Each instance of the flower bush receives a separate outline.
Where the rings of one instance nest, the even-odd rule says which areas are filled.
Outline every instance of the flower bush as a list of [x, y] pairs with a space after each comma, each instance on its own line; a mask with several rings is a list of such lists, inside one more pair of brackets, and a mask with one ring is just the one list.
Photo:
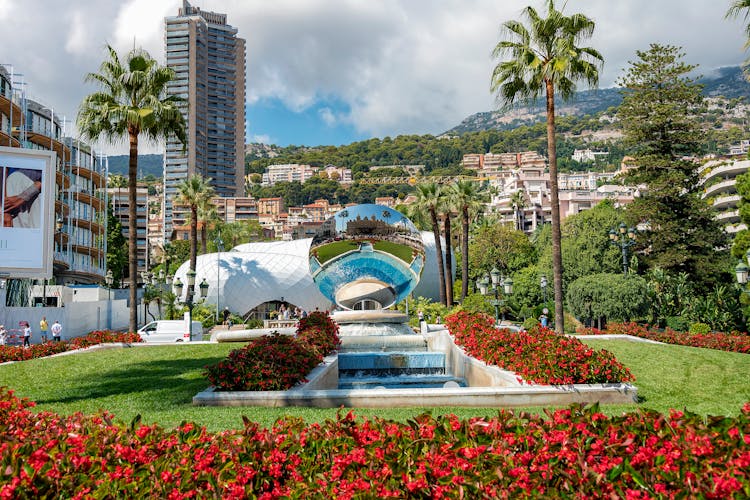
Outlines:
[[83, 337], [78, 337], [67, 341], [53, 342], [49, 342], [41, 344], [33, 344], [28, 348], [24, 348], [20, 346], [0, 346], [0, 362], [19, 361], [43, 357], [71, 350], [80, 349], [103, 343], [130, 343], [143, 342], [138, 334], [134, 333], [125, 333], [110, 331], [93, 331]]
[[375, 418], [371, 420], [340, 413], [336, 419], [308, 425], [298, 418], [281, 419], [270, 430], [246, 420], [243, 429], [213, 433], [187, 422], [172, 430], [134, 420], [129, 426], [114, 420], [111, 414], [61, 416], [50, 412], [32, 413], [30, 402], [16, 398], [11, 392], [0, 388], [0, 498], [220, 498], [225, 499], [326, 498], [653, 498], [746, 498], [750, 493], [750, 402], [736, 418], [698, 416], [673, 410], [669, 415], [644, 410], [608, 418], [595, 407], [560, 409], [543, 416], [501, 411], [496, 417], [462, 420], [452, 414], [436, 418], [426, 414], [402, 423]]
[[559, 335], [550, 329], [537, 326], [527, 331], [515, 332], [505, 329], [495, 329], [492, 318], [483, 314], [474, 314], [461, 311], [446, 317], [446, 325], [457, 343], [471, 356], [498, 367], [515, 372], [519, 377], [519, 381], [540, 384], [578, 384], [628, 382], [635, 379], [627, 368], [617, 361], [613, 354], [605, 350], [596, 350], [591, 348], [574, 338]]
[[305, 376], [322, 361], [325, 356], [335, 351], [339, 344], [338, 327], [327, 314], [318, 312], [300, 320], [296, 337], [275, 334], [260, 337], [251, 341], [244, 348], [231, 351], [226, 359], [205, 368], [204, 374], [217, 391], [253, 391], [286, 390], [305, 380]]
[[593, 328], [579, 328], [576, 333], [590, 335], [615, 334], [622, 334], [634, 336], [665, 343], [743, 353], [750, 353], [750, 335], [737, 333], [697, 333], [679, 332], [667, 327], [664, 331], [650, 329], [646, 326], [630, 322], [631, 323], [608, 323], [606, 331]]

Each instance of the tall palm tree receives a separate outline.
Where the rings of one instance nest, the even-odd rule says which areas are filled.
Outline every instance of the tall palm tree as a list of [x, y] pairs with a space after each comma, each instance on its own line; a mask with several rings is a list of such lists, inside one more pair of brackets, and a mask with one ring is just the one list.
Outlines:
[[440, 238], [440, 230], [438, 218], [438, 213], [440, 206], [440, 195], [441, 189], [439, 185], [434, 182], [416, 185], [416, 200], [413, 206], [413, 211], [420, 211], [429, 214], [432, 229], [435, 240], [436, 255], [438, 268], [439, 288], [439, 297], [440, 303], [446, 305], [445, 271], [443, 258], [442, 245]]
[[201, 227], [201, 254], [206, 254], [207, 252], [208, 229], [209, 225], [215, 225], [220, 220], [217, 208], [215, 204], [211, 202], [211, 197], [204, 198], [204, 202], [198, 207], [198, 212], [199, 222], [202, 222]]
[[127, 136], [129, 141], [128, 187], [129, 191], [129, 223], [130, 331], [137, 331], [137, 234], [136, 193], [139, 137], [143, 135], [149, 140], [159, 140], [174, 136], [185, 145], [187, 139], [184, 119], [177, 105], [182, 101], [179, 97], [166, 95], [167, 84], [174, 79], [174, 72], [169, 68], [161, 66], [143, 49], [132, 49], [123, 62], [112, 47], [107, 46], [109, 57], [100, 64], [99, 73], [89, 73], [84, 80], [99, 84], [102, 89], [85, 97], [80, 105], [77, 118], [77, 127], [84, 138], [94, 142], [102, 138], [110, 142], [117, 142]]
[[485, 196], [480, 187], [479, 183], [469, 180], [458, 180], [452, 187], [452, 191], [453, 205], [459, 214], [461, 221], [461, 244], [462, 266], [462, 280], [461, 301], [463, 301], [468, 294], [469, 278], [469, 237], [470, 233], [469, 226], [473, 218], [484, 209]]
[[453, 215], [454, 209], [452, 192], [450, 187], [445, 187], [441, 190], [439, 199], [440, 203], [440, 211], [443, 221], [443, 232], [446, 246], [445, 255], [445, 277], [446, 303], [449, 307], [453, 305], [454, 300], [453, 293], [453, 276], [452, 272], [453, 264], [452, 233], [451, 219]]
[[598, 69], [603, 61], [602, 54], [590, 47], [578, 47], [580, 42], [591, 37], [596, 24], [592, 20], [581, 14], [566, 16], [555, 8], [554, 0], [547, 0], [547, 17], [542, 17], [530, 5], [521, 12], [528, 23], [528, 27], [518, 20], [506, 21], [503, 26], [507, 39], [500, 41], [493, 50], [493, 58], [508, 58], [499, 62], [494, 69], [491, 81], [491, 91], [497, 94], [500, 101], [508, 105], [520, 100], [533, 100], [545, 94], [547, 117], [547, 142], [549, 161], [552, 219], [552, 244], [556, 331], [562, 334], [564, 325], [561, 241], [555, 130], [555, 95], [556, 91], [563, 99], [570, 99], [574, 94], [577, 80], [583, 80], [591, 86], [598, 85]]
[[174, 201], [179, 204], [186, 205], [190, 208], [190, 214], [189, 218], [190, 228], [190, 270], [195, 271], [197, 258], [197, 239], [198, 215], [199, 207], [206, 206], [214, 195], [214, 190], [210, 184], [211, 178], [205, 178], [198, 174], [193, 174], [183, 181], [178, 186], [178, 193]]

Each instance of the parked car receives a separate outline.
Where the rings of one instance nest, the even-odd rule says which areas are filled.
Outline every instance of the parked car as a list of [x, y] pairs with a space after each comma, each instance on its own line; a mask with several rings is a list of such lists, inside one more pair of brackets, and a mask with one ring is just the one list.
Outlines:
[[197, 321], [192, 322], [191, 332], [188, 332], [186, 327], [187, 321], [181, 320], [159, 320], [148, 323], [137, 331], [143, 341], [151, 343], [167, 343], [182, 342], [199, 341], [203, 339], [203, 330], [201, 322]]

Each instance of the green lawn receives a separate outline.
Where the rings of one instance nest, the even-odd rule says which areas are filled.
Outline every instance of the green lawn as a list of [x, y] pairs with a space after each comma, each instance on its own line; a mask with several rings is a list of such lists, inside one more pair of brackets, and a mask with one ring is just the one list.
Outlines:
[[345, 240], [343, 241], [332, 242], [321, 246], [315, 249], [318, 261], [322, 264], [333, 258], [349, 251], [356, 250], [359, 246], [358, 242]]
[[[338, 409], [195, 407], [191, 405], [191, 397], [208, 385], [201, 374], [202, 366], [222, 360], [231, 349], [238, 348], [241, 344], [203, 344], [199, 345], [147, 347], [107, 350], [0, 365], [0, 386], [9, 386], [19, 395], [37, 402], [37, 409], [69, 414], [78, 411], [93, 413], [104, 408], [126, 423], [139, 413], [145, 423], [157, 422], [171, 428], [184, 420], [196, 422], [214, 430], [242, 427], [242, 415], [267, 427], [282, 416], [297, 416], [309, 421], [321, 421], [334, 416]], [[634, 372], [640, 395], [645, 399], [640, 405], [609, 405], [602, 408], [606, 413], [615, 414], [640, 406], [665, 411], [669, 408], [686, 408], [697, 413], [729, 415], [737, 414], [742, 404], [750, 399], [750, 355], [676, 346], [663, 346], [623, 341], [587, 340], [588, 344], [609, 349]], [[498, 410], [490, 408], [412, 408], [408, 409], [357, 409], [356, 414], [363, 416], [379, 416], [403, 421], [425, 411], [436, 414], [453, 412], [462, 417], [494, 415]]]
[[385, 241], [378, 241], [373, 244], [374, 249], [388, 253], [393, 255], [404, 261], [407, 265], [411, 264], [413, 251], [412, 248], [406, 245]]

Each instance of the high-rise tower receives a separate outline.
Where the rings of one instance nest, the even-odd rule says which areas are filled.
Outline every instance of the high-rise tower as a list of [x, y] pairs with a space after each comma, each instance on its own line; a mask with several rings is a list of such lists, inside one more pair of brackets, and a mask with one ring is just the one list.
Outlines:
[[164, 165], [164, 236], [169, 237], [174, 225], [184, 224], [184, 214], [173, 212], [173, 201], [179, 183], [189, 175], [197, 173], [212, 179], [211, 183], [218, 196], [232, 197], [244, 195], [245, 95], [245, 40], [237, 37], [237, 29], [227, 24], [226, 14], [203, 11], [184, 0], [177, 16], [165, 18], [165, 45], [166, 65], [175, 71], [176, 79], [168, 85], [168, 93], [183, 97], [182, 111], [187, 127], [187, 146], [185, 150], [180, 142], [173, 138], [167, 141]]

